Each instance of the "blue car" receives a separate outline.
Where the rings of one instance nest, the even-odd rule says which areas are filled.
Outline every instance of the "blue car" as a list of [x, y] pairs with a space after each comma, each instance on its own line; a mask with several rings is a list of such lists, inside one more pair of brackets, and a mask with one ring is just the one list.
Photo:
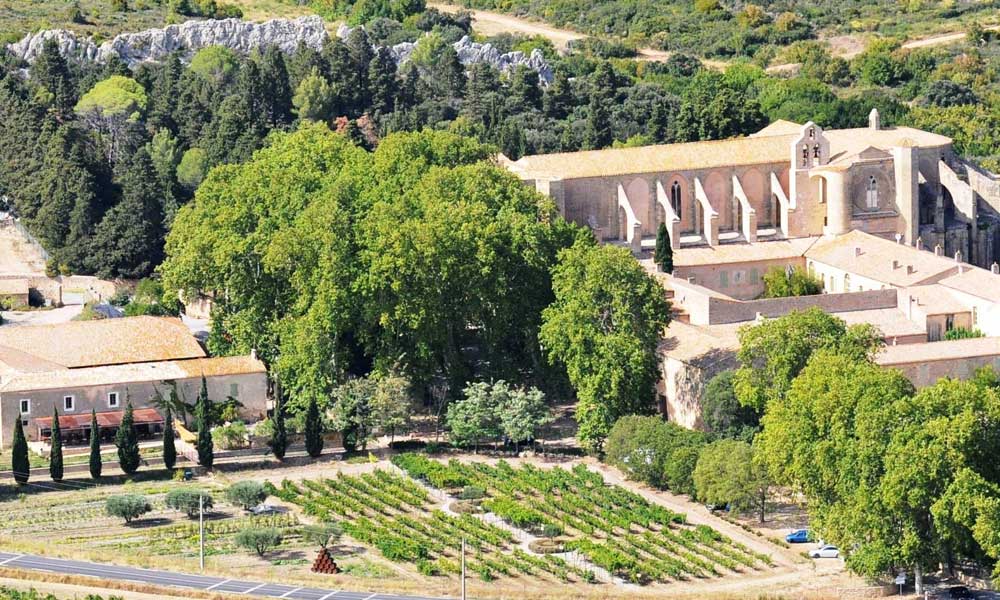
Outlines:
[[806, 543], [812, 540], [809, 538], [811, 538], [809, 530], [805, 529], [801, 529], [788, 534], [785, 538], [786, 542], [791, 543]]

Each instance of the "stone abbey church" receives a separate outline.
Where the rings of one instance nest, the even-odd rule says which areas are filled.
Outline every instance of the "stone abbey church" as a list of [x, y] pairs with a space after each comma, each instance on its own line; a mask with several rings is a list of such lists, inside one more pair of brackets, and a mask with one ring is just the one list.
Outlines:
[[565, 218], [591, 228], [599, 240], [629, 244], [637, 254], [651, 247], [658, 225], [666, 223], [674, 249], [844, 234], [855, 229], [988, 268], [1000, 257], [1000, 179], [960, 159], [953, 150], [951, 138], [907, 127], [883, 127], [877, 111], [872, 111], [868, 128], [825, 130], [813, 123], [797, 124], [781, 120], [746, 138], [532, 156], [504, 164], [521, 179], [552, 198]]

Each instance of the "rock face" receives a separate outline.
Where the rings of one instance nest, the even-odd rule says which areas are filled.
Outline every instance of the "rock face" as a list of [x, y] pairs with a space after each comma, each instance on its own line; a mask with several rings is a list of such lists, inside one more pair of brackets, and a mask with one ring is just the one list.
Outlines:
[[[188, 56], [205, 47], [219, 45], [243, 53], [273, 45], [287, 53], [293, 52], [300, 42], [317, 49], [322, 47], [327, 38], [323, 20], [317, 15], [292, 20], [278, 19], [257, 23], [234, 19], [191, 21], [158, 29], [122, 34], [98, 46], [89, 38], [82, 38], [67, 30], [45, 30], [25, 36], [22, 40], [7, 46], [16, 57], [32, 62], [42, 51], [45, 41], [55, 39], [63, 56], [79, 60], [105, 62], [115, 55], [132, 67], [144, 62], [161, 60], [179, 49]], [[536, 49], [529, 55], [519, 51], [503, 53], [490, 44], [479, 44], [465, 36], [453, 45], [462, 65], [486, 62], [501, 71], [509, 71], [521, 64], [537, 71], [542, 82], [551, 83], [553, 71], [540, 51]], [[397, 64], [403, 64], [409, 59], [417, 43], [394, 44], [390, 49]], [[336, 34], [345, 40], [351, 30], [343, 24]]]
[[235, 19], [192, 21], [159, 29], [151, 29], [136, 33], [121, 34], [97, 47], [90, 38], [80, 38], [67, 30], [46, 30], [30, 35], [7, 47], [15, 55], [31, 63], [41, 52], [45, 41], [51, 38], [56, 40], [64, 57], [103, 62], [116, 55], [131, 67], [143, 62], [160, 60], [177, 50], [185, 51], [189, 55], [205, 47], [217, 45], [227, 47], [237, 52], [248, 53], [254, 49], [275, 45], [284, 52], [292, 52], [300, 42], [319, 49], [327, 38], [322, 17], [310, 16], [293, 20], [279, 19], [256, 23]]
[[[512, 70], [519, 65], [524, 65], [538, 72], [540, 80], [547, 84], [553, 81], [553, 72], [540, 50], [534, 49], [529, 56], [520, 51], [505, 53], [500, 53], [498, 49], [488, 43], [484, 44], [473, 42], [469, 36], [465, 36], [453, 45], [461, 64], [466, 65], [485, 62], [503, 72]], [[415, 43], [409, 42], [398, 43], [390, 48], [391, 53], [397, 65], [403, 64], [409, 60], [419, 41]], [[346, 40], [352, 29], [342, 24], [338, 29], [337, 36]]]

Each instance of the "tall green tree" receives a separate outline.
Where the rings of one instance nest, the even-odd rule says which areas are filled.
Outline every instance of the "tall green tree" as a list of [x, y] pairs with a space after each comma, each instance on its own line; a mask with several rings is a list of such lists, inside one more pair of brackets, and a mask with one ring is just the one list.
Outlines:
[[50, 446], [49, 469], [50, 476], [52, 480], [57, 482], [62, 480], [64, 472], [64, 466], [62, 445], [61, 432], [58, 410], [54, 407], [53, 416], [53, 422], [51, 430]]
[[172, 470], [175, 466], [177, 455], [175, 444], [174, 435], [173, 415], [169, 407], [167, 409], [164, 418], [163, 443], [163, 459], [164, 465], [167, 470]]
[[564, 364], [578, 399], [576, 414], [579, 441], [592, 450], [599, 450], [612, 426], [619, 417], [631, 414], [646, 414], [654, 409], [654, 387], [657, 379], [656, 348], [663, 329], [669, 322], [669, 306], [661, 286], [647, 274], [626, 249], [610, 246], [599, 246], [582, 236], [571, 248], [561, 251], [553, 275], [554, 302], [544, 310], [540, 338], [551, 360]]
[[96, 415], [96, 410], [92, 409], [90, 435], [89, 470], [92, 478], [96, 480], [101, 478], [103, 466], [101, 453], [100, 436], [100, 430]]
[[764, 465], [755, 459], [753, 448], [747, 442], [736, 440], [719, 440], [702, 449], [693, 473], [693, 480], [698, 501], [719, 505], [730, 505], [730, 510], [736, 513], [751, 511], [757, 515], [759, 522], [765, 522], [766, 511], [770, 500], [772, 486]]
[[69, 67], [65, 59], [61, 55], [57, 41], [50, 37], [43, 44], [42, 52], [32, 64], [29, 73], [32, 81], [43, 89], [50, 97], [53, 108], [61, 115], [69, 115], [76, 101], [75, 84]]
[[132, 475], [137, 471], [140, 464], [140, 451], [137, 436], [134, 425], [134, 410], [127, 391], [126, 392], [126, 404], [122, 419], [116, 434], [116, 443], [120, 469], [127, 475]]
[[11, 451], [11, 467], [15, 481], [20, 485], [27, 483], [30, 475], [30, 466], [27, 441], [22, 426], [22, 417], [19, 413], [16, 417], [16, 422], [14, 427]]
[[593, 94], [588, 105], [586, 123], [583, 142], [585, 150], [594, 150], [604, 148], [610, 145], [613, 139], [609, 112], [603, 101], [597, 94]]
[[269, 45], [259, 60], [263, 95], [262, 100], [264, 115], [268, 125], [273, 128], [291, 123], [292, 93], [289, 82], [289, 77], [284, 54], [276, 45]]
[[750, 442], [760, 430], [760, 415], [753, 407], [742, 405], [737, 398], [734, 388], [735, 370], [726, 370], [715, 375], [706, 383], [700, 402], [702, 420], [708, 432], [724, 438], [739, 439]]
[[881, 333], [873, 326], [865, 324], [848, 327], [842, 320], [815, 307], [802, 311], [793, 311], [782, 317], [742, 326], [739, 331], [740, 349], [737, 354], [741, 366], [736, 373], [734, 387], [739, 402], [762, 413], [771, 401], [782, 397], [814, 352], [820, 349], [833, 349], [862, 360], [874, 355], [883, 343]]
[[654, 261], [664, 273], [672, 273], [673, 269], [673, 252], [669, 232], [665, 223], [660, 223], [657, 230], [656, 240], [654, 252]]
[[464, 445], [473, 444], [476, 452], [481, 442], [486, 439], [496, 440], [501, 432], [498, 407], [507, 401], [508, 391], [506, 385], [496, 386], [483, 382], [477, 382], [465, 387], [464, 398], [452, 402], [448, 407], [446, 422], [450, 432], [449, 437], [455, 443]]
[[306, 412], [305, 419], [305, 431], [304, 429], [306, 451], [310, 457], [317, 458], [321, 455], [324, 446], [323, 429], [323, 422], [319, 410], [316, 398], [312, 397], [309, 402]]
[[196, 405], [196, 419], [198, 428], [197, 449], [199, 464], [211, 470], [214, 462], [214, 446], [211, 432], [213, 424], [212, 419], [211, 400], [209, 399], [206, 378], [202, 374], [200, 390]]
[[283, 460], [286, 452], [288, 443], [285, 416], [284, 400], [279, 392], [275, 401], [273, 416], [274, 425], [271, 437], [268, 441], [268, 445], [276, 459]]
[[368, 78], [370, 94], [369, 99], [370, 110], [373, 115], [385, 115], [395, 111], [396, 95], [399, 85], [396, 75], [397, 67], [388, 48], [380, 47], [376, 51], [368, 67]]
[[375, 382], [369, 378], [353, 378], [334, 388], [332, 396], [333, 401], [330, 409], [334, 427], [341, 432], [345, 449], [351, 452], [358, 449], [365, 450], [374, 429], [374, 423], [372, 407], [372, 401], [375, 391]]

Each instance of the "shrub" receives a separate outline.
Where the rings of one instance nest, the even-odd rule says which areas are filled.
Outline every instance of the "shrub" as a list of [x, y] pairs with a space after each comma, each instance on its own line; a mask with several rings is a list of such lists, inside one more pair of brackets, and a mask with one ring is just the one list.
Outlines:
[[308, 525], [302, 528], [301, 535], [303, 540], [307, 543], [325, 548], [328, 546], [337, 542], [343, 534], [343, 530], [339, 524], [333, 523], [331, 524], [326, 524]]
[[112, 496], [107, 499], [105, 505], [105, 512], [110, 516], [121, 518], [127, 523], [151, 511], [152, 507], [144, 496], [132, 494]]
[[246, 446], [249, 432], [246, 425], [241, 421], [234, 421], [214, 428], [211, 432], [213, 443], [223, 449], [234, 449]]
[[983, 332], [977, 328], [972, 329], [961, 327], [956, 327], [946, 332], [943, 338], [945, 340], [955, 340], [975, 338], [983, 337], [985, 336]]
[[624, 471], [629, 477], [657, 487], [666, 486], [675, 491], [684, 493], [690, 491], [690, 476], [697, 458], [697, 451], [705, 442], [704, 434], [686, 429], [655, 416], [628, 416], [618, 420], [610, 432], [606, 445], [606, 461]]
[[226, 494], [226, 499], [232, 504], [241, 506], [244, 510], [248, 510], [264, 501], [267, 496], [267, 494], [262, 483], [255, 481], [242, 481], [234, 484], [227, 489]]
[[472, 500], [484, 498], [486, 494], [485, 490], [480, 487], [472, 486], [465, 486], [459, 495], [459, 499], [466, 500]]
[[256, 552], [258, 556], [263, 556], [264, 554], [280, 545], [282, 541], [282, 534], [277, 528], [270, 527], [266, 528], [249, 528], [238, 532], [235, 538], [235, 542], [237, 546]]
[[212, 497], [207, 491], [203, 490], [189, 489], [184, 488], [170, 491], [166, 496], [165, 503], [167, 507], [184, 512], [190, 517], [198, 516], [199, 508], [199, 498], [203, 499], [203, 509], [208, 510], [213, 507]]

